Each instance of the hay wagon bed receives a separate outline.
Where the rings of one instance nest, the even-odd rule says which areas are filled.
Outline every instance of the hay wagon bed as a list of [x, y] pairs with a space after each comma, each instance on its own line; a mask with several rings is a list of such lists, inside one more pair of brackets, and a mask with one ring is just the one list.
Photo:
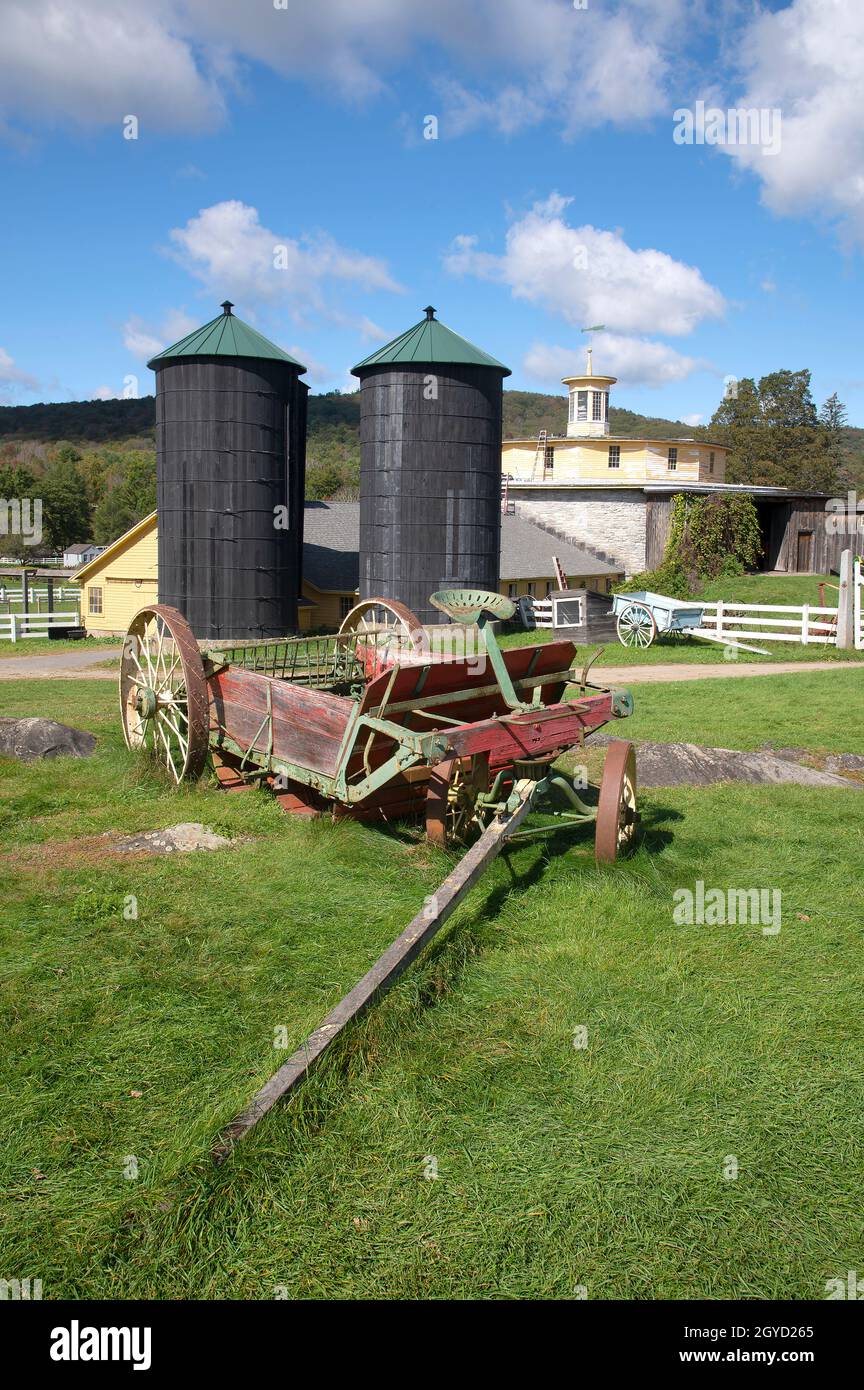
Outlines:
[[[501, 652], [489, 619], [512, 616], [514, 604], [494, 593], [453, 589], [431, 597], [452, 622], [427, 629], [401, 604], [373, 599], [356, 606], [337, 635], [200, 647], [181, 613], [170, 607], [145, 608], [134, 618], [124, 648], [119, 681], [125, 742], [158, 756], [177, 782], [200, 775], [209, 757], [221, 783], [229, 791], [264, 782], [291, 812], [313, 816], [325, 812], [387, 822], [419, 814], [435, 844], [470, 846], [402, 933], [224, 1130], [212, 1150], [217, 1163], [280, 1100], [296, 1088], [346, 1028], [387, 991], [442, 926], [494, 858], [512, 841], [566, 827], [594, 826], [596, 859], [610, 862], [632, 846], [637, 829], [635, 756], [631, 742], [615, 740], [609, 744], [597, 805], [585, 803], [575, 782], [554, 767], [557, 756], [582, 744], [587, 734], [632, 712], [630, 693], [594, 686], [572, 669], [575, 645], [563, 640]], [[523, 823], [534, 808], [553, 812], [542, 824], [524, 829]]]
[[[124, 734], [130, 747], [149, 747], [178, 781], [199, 776], [209, 758], [222, 785], [229, 790], [266, 782], [287, 810], [308, 816], [326, 812], [382, 822], [420, 815], [433, 842], [443, 845], [466, 842], [504, 809], [520, 776], [542, 784], [533, 800], [549, 792], [564, 802], [567, 820], [597, 821], [597, 858], [613, 859], [629, 833], [624, 782], [633, 778], [631, 745], [612, 746], [598, 808], [586, 805], [573, 785], [551, 769], [558, 754], [581, 745], [587, 734], [631, 711], [629, 693], [590, 685], [571, 669], [576, 649], [568, 640], [501, 651], [484, 613], [510, 602], [497, 595], [486, 595], [487, 610], [469, 609], [476, 622], [426, 629], [402, 605], [375, 600], [357, 606], [337, 635], [215, 645], [203, 651], [179, 611], [162, 606], [145, 609], [134, 618], [125, 645], [120, 680]], [[565, 698], [574, 680], [580, 685], [576, 697]]]

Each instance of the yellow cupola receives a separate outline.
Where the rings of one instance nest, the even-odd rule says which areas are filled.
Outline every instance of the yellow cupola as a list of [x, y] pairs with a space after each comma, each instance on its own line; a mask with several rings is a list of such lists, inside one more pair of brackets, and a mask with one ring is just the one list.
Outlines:
[[609, 390], [618, 378], [594, 374], [591, 350], [590, 346], [587, 351], [586, 369], [584, 374], [571, 376], [561, 379], [568, 388], [569, 400], [567, 435], [571, 437], [595, 437], [609, 435]]

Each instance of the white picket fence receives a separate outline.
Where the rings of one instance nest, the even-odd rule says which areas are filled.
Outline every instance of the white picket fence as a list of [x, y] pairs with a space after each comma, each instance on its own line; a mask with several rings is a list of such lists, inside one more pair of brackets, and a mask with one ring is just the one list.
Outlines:
[[0, 640], [8, 640], [14, 643], [22, 639], [48, 636], [50, 630], [78, 627], [80, 620], [77, 610], [47, 614], [21, 613], [0, 614]]
[[771, 605], [747, 604], [720, 601], [704, 604], [703, 627], [723, 639], [791, 642], [808, 645], [836, 644], [838, 608], [834, 607], [821, 607], [817, 605]]
[[[20, 586], [10, 586], [0, 584], [0, 604], [19, 606], [23, 604], [23, 594]], [[55, 601], [77, 602], [80, 597], [81, 590], [76, 586], [65, 586], [55, 585], [54, 590], [54, 597]], [[28, 604], [47, 602], [48, 593], [47, 586], [28, 586]]]
[[857, 650], [864, 650], [864, 570], [861, 559], [855, 559], [853, 574], [853, 619], [854, 645]]

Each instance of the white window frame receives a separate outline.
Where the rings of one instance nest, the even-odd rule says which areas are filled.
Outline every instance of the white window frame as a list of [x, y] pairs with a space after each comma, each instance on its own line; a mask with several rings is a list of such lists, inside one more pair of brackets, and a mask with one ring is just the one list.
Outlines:
[[588, 418], [588, 396], [589, 394], [587, 390], [581, 390], [577, 392], [577, 421], [583, 422], [587, 422]]
[[592, 422], [603, 422], [603, 397], [604, 393], [600, 391], [594, 391], [592, 403]]
[[611, 469], [620, 469], [620, 459], [621, 451], [619, 445], [609, 445], [608, 467]]
[[667, 450], [667, 471], [677, 471], [678, 453], [678, 448], [669, 446]]

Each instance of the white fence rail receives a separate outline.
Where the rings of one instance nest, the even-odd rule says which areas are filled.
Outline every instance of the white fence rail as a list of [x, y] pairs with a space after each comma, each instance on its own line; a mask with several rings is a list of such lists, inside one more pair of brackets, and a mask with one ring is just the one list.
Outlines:
[[47, 637], [50, 631], [79, 626], [79, 616], [77, 610], [68, 612], [55, 612], [51, 614], [0, 614], [0, 640], [9, 640], [14, 643], [22, 639], [37, 637]]
[[552, 613], [552, 599], [539, 599], [532, 596], [521, 596], [518, 600], [518, 610], [524, 627], [529, 630], [538, 629], [549, 629], [553, 628]]
[[782, 641], [810, 645], [837, 644], [837, 607], [743, 604], [720, 601], [705, 604], [702, 626], [721, 637], [735, 640]]
[[[0, 604], [15, 605], [23, 605], [23, 594], [20, 586], [0, 585]], [[81, 594], [81, 590], [76, 586], [63, 586], [55, 585], [54, 590], [55, 601], [66, 601], [77, 602]], [[28, 588], [28, 603], [47, 601], [48, 593], [47, 587], [33, 586]]]
[[853, 623], [854, 643], [856, 650], [864, 650], [864, 571], [861, 560], [856, 558], [853, 573]]

